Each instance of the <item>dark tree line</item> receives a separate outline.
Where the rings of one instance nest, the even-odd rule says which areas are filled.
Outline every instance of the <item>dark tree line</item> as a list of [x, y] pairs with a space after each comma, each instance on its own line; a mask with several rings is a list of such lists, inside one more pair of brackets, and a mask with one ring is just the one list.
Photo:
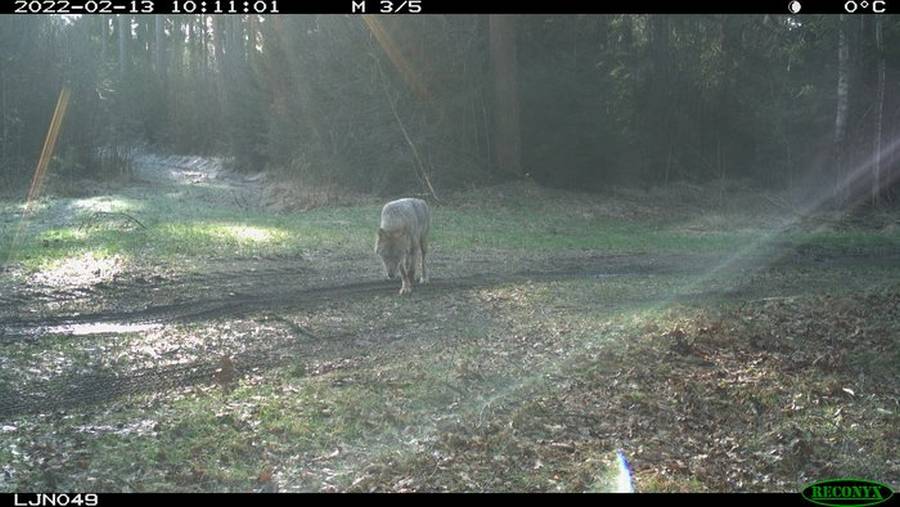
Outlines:
[[111, 177], [123, 169], [126, 148], [143, 143], [181, 152], [230, 155], [238, 171], [277, 170], [296, 177], [297, 184], [322, 185], [382, 193], [409, 191], [435, 192], [527, 175], [546, 185], [595, 191], [611, 184], [662, 185], [675, 181], [737, 180], [770, 187], [830, 182], [835, 205], [892, 202], [900, 170], [897, 142], [900, 136], [900, 18], [894, 16], [435, 16], [407, 17], [315, 16], [122, 16], [0, 17], [0, 183], [11, 185], [27, 180], [40, 152], [57, 97], [67, 87], [72, 94], [51, 170], [63, 176]]

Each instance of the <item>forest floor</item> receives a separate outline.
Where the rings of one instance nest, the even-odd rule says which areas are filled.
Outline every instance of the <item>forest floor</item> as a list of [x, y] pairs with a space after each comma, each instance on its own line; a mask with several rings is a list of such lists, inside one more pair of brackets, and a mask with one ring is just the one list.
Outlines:
[[605, 491], [615, 450], [622, 449], [633, 466], [638, 491], [797, 491], [812, 480], [853, 475], [900, 486], [900, 370], [900, 215], [887, 212], [855, 217], [827, 215], [767, 193], [682, 186], [645, 192], [617, 190], [591, 196], [517, 183], [460, 193], [435, 204], [429, 284], [399, 298], [399, 282], [386, 282], [372, 250], [381, 202], [369, 197], [303, 211], [285, 209], [265, 176], [237, 177], [212, 158], [138, 156], [134, 178], [77, 195], [58, 191], [27, 208], [15, 198], [0, 203], [0, 339], [0, 491]]

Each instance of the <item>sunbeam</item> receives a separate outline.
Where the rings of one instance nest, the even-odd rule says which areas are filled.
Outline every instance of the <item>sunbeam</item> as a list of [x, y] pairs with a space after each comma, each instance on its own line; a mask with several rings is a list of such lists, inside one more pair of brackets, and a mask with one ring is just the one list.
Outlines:
[[67, 87], [63, 87], [60, 92], [34, 173], [27, 193], [24, 211], [12, 239], [7, 255], [6, 263], [10, 262], [14, 257], [20, 236], [32, 211], [34, 202], [40, 197], [46, 178], [48, 165], [55, 152], [56, 145], [68, 105], [71, 90]]
[[392, 37], [386, 30], [378, 17], [373, 15], [362, 15], [363, 21], [384, 51], [407, 85], [421, 100], [428, 96], [428, 91], [424, 83], [416, 70], [412, 66]]

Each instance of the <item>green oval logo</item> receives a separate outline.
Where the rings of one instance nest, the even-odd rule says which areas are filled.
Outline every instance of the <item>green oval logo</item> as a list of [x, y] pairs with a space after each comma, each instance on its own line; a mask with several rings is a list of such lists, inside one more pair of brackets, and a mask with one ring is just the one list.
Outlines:
[[893, 494], [893, 490], [887, 485], [870, 480], [847, 478], [818, 481], [810, 484], [803, 489], [801, 493], [803, 497], [813, 503], [826, 506], [838, 506], [842, 507], [861, 506], [871, 506], [887, 501]]

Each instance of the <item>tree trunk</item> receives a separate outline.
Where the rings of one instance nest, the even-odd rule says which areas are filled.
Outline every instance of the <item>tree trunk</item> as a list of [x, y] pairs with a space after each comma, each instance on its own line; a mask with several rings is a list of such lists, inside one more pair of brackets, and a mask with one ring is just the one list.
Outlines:
[[143, 18], [135, 18], [135, 20], [143, 29], [143, 37], [138, 34], [138, 40], [143, 39], [142, 49], [147, 57], [148, 65], [151, 60], [153, 49], [153, 29], [149, 21], [144, 17]]
[[194, 74], [198, 79], [202, 79], [206, 77], [206, 32], [204, 20], [204, 16], [198, 16], [193, 19], [191, 27], [195, 41], [192, 47], [192, 62]]
[[226, 48], [226, 56], [231, 64], [237, 64], [243, 61], [242, 50], [242, 19], [238, 16], [231, 16], [227, 18], [230, 21], [227, 32], [228, 38], [228, 45]]
[[123, 15], [119, 15], [117, 20], [118, 53], [119, 72], [121, 76], [124, 76], [126, 71], [127, 49], [127, 38], [130, 31], [130, 24], [128, 18]]
[[189, 53], [190, 33], [189, 24], [187, 17], [176, 15], [171, 17], [171, 40], [169, 44], [169, 50], [172, 58], [170, 69], [173, 73], [177, 73], [181, 78], [189, 67]]
[[210, 41], [212, 30], [207, 21], [207, 17], [202, 15], [200, 29], [201, 33], [203, 60], [204, 77], [207, 79], [211, 71], [210, 60]]
[[253, 63], [256, 52], [256, 47], [258, 36], [258, 18], [255, 16], [250, 16], [247, 21], [246, 31], [245, 54], [246, 62], [249, 64]]
[[155, 36], [154, 53], [154, 58], [155, 70], [159, 76], [164, 71], [162, 63], [163, 43], [163, 25], [164, 21], [162, 15], [156, 15], [154, 18], [154, 32]]
[[846, 29], [846, 15], [841, 15], [839, 20], [838, 37], [838, 70], [837, 99], [834, 129], [832, 161], [832, 175], [834, 183], [833, 192], [833, 197], [836, 204], [841, 207], [846, 206], [847, 186], [844, 162], [844, 157], [846, 141], [849, 91], [849, 50]]
[[876, 117], [874, 129], [875, 143], [875, 159], [873, 164], [872, 185], [872, 206], [880, 206], [881, 190], [881, 174], [882, 140], [885, 85], [886, 65], [883, 42], [883, 23], [881, 17], [876, 17], [875, 26], [875, 37], [878, 60], [878, 66], [876, 98]]
[[224, 16], [215, 16], [212, 29], [213, 33], [213, 41], [215, 61], [215, 83], [220, 106], [221, 109], [225, 103], [225, 56], [224, 52], [225, 44], [225, 21]]
[[732, 33], [728, 15], [723, 15], [720, 20], [719, 30], [720, 58], [719, 62], [721, 77], [718, 100], [718, 110], [716, 114], [718, 118], [717, 125], [715, 125], [717, 144], [717, 156], [716, 161], [721, 180], [723, 184], [720, 191], [724, 193], [724, 183], [726, 175], [722, 143], [723, 130], [728, 122], [730, 115], [729, 107], [731, 77], [730, 66], [731, 49], [729, 37]]
[[630, 56], [634, 48], [633, 19], [633, 15], [622, 15], [622, 24], [621, 49], [626, 56]]
[[224, 16], [214, 16], [213, 41], [217, 75], [221, 76], [223, 72], [224, 62], [224, 46], [225, 24]]
[[109, 20], [106, 15], [98, 15], [99, 27], [99, 34], [101, 46], [100, 55], [100, 59], [101, 63], [105, 63], [107, 55]]
[[516, 43], [516, 31], [513, 17], [502, 15], [490, 15], [489, 20], [489, 41], [494, 83], [495, 151], [497, 165], [502, 171], [517, 174], [522, 174], [521, 157], [521, 146], [518, 89]]
[[644, 184], [648, 185], [665, 175], [666, 160], [672, 141], [671, 131], [672, 111], [670, 96], [671, 88], [675, 85], [672, 81], [670, 46], [670, 19], [663, 15], [650, 15], [648, 19], [650, 61], [652, 66], [647, 89], [648, 95], [647, 100], [650, 107], [644, 110], [644, 126], [649, 138], [648, 152], [645, 161]]

